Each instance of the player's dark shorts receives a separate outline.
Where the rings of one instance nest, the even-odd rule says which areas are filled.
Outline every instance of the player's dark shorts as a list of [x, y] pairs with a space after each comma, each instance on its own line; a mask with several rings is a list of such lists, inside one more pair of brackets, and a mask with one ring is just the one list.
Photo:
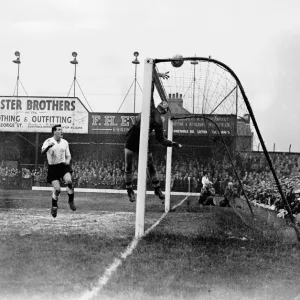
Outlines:
[[64, 175], [67, 173], [72, 173], [73, 171], [70, 165], [65, 165], [64, 163], [60, 163], [60, 164], [53, 165], [49, 165], [48, 168], [47, 182], [50, 183], [55, 180], [59, 180], [63, 179]]
[[[125, 148], [126, 148], [131, 151], [138, 154], [139, 152], [139, 138], [140, 138], [139, 134], [140, 134], [139, 130], [135, 129], [135, 131], [133, 126], [131, 130], [127, 132], [125, 144]], [[154, 140], [155, 142], [155, 137], [149, 137], [148, 149], [148, 153], [154, 151], [155, 147]]]
[[139, 130], [134, 127], [133, 127], [127, 132], [126, 136], [125, 147], [126, 148], [136, 153], [138, 153], [139, 147]]
[[[129, 139], [127, 140], [126, 140], [125, 144], [125, 148], [133, 152], [138, 154], [139, 152], [139, 146], [140, 146], [136, 141], [132, 141]], [[152, 153], [153, 152], [155, 148], [150, 144], [148, 144], [148, 153]]]
[[125, 148], [126, 148], [132, 151], [133, 152], [138, 153], [139, 148], [139, 144], [134, 143], [130, 143], [130, 141], [126, 141], [125, 144]]

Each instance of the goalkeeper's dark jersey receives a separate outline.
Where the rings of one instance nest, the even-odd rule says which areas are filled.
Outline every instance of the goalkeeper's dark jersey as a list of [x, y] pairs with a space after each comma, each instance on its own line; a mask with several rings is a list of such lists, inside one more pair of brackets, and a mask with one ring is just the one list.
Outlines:
[[[160, 114], [156, 108], [152, 108], [151, 111], [150, 117], [150, 121], [149, 136], [154, 129], [155, 133], [155, 137], [158, 142], [164, 146], [171, 147], [172, 145], [172, 141], [167, 140], [164, 136], [163, 131], [163, 123]], [[125, 148], [126, 148], [134, 152], [138, 152], [139, 148], [140, 131], [141, 115], [140, 113], [136, 119], [135, 123], [130, 129], [127, 133], [126, 137]]]

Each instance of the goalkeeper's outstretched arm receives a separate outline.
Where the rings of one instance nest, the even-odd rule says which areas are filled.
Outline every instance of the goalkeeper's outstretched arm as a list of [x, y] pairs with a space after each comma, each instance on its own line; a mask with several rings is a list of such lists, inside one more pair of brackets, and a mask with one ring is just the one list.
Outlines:
[[154, 129], [155, 131], [155, 136], [157, 141], [164, 146], [169, 147], [182, 148], [182, 145], [176, 142], [171, 141], [166, 138], [165, 137], [163, 133], [163, 124], [161, 119], [159, 115], [159, 119], [157, 119], [156, 125]]

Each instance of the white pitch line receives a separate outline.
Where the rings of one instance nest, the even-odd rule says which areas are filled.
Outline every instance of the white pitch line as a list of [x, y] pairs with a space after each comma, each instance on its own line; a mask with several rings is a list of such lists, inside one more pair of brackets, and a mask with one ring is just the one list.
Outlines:
[[[91, 291], [88, 291], [79, 298], [79, 300], [89, 300], [96, 296], [102, 289], [107, 283], [112, 276], [116, 271], [119, 266], [121, 266], [122, 262], [125, 261], [128, 256], [131, 255], [134, 250], [137, 246], [140, 239], [144, 237], [156, 227], [163, 219], [167, 214], [169, 212], [165, 212], [144, 234], [141, 238], [134, 238], [127, 248], [126, 249], [120, 256], [120, 258], [115, 258], [113, 263], [106, 269], [102, 277], [99, 278], [97, 285], [93, 287]], [[182, 204], [188, 197], [187, 195], [181, 202], [176, 205], [171, 208], [174, 209]]]

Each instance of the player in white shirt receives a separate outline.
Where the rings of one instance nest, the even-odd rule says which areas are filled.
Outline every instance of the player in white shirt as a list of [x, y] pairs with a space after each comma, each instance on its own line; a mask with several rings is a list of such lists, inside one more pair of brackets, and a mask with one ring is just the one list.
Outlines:
[[198, 203], [204, 205], [208, 205], [215, 206], [214, 199], [215, 191], [213, 187], [212, 186], [212, 182], [209, 180], [207, 172], [205, 171], [204, 173], [201, 181], [202, 185], [201, 192], [199, 198]]
[[212, 184], [213, 183], [209, 180], [207, 172], [204, 172], [203, 176], [201, 181], [202, 183], [203, 188], [206, 188], [207, 186]]
[[74, 203], [74, 188], [72, 182], [72, 170], [70, 164], [71, 156], [68, 142], [63, 138], [63, 132], [60, 124], [52, 127], [53, 137], [49, 138], [43, 143], [42, 150], [42, 154], [46, 153], [48, 162], [48, 167], [47, 182], [52, 184], [54, 190], [52, 196], [52, 202], [51, 215], [55, 218], [57, 215], [58, 206], [57, 205], [59, 197], [61, 191], [60, 184], [60, 180], [62, 180], [66, 183], [67, 187], [68, 201], [71, 210], [75, 211], [76, 207]]

